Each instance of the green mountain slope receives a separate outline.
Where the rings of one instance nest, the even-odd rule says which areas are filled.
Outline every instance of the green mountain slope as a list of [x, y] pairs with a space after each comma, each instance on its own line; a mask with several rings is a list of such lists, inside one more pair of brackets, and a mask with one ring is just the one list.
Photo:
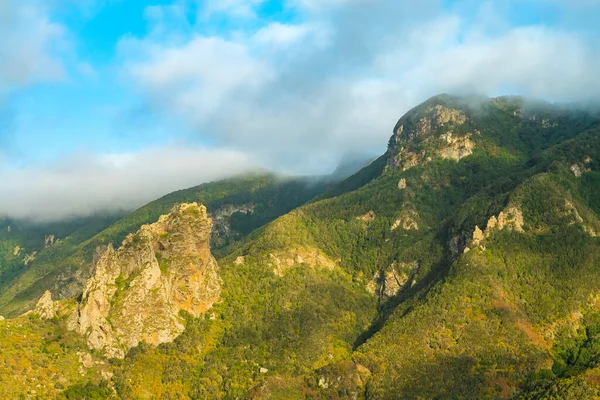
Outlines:
[[[110, 360], [106, 385], [93, 375], [89, 380], [69, 378], [65, 394], [131, 399], [150, 398], [396, 399], [401, 398], [595, 398], [600, 388], [600, 268], [600, 120], [592, 113], [511, 97], [493, 99], [465, 98], [442, 95], [431, 99], [407, 113], [396, 125], [386, 154], [348, 179], [301, 206], [252, 224], [223, 245], [213, 239], [221, 283], [220, 301], [198, 318], [187, 316], [186, 330], [172, 342], [155, 347], [142, 343], [123, 358]], [[168, 211], [174, 203], [193, 200], [205, 203], [210, 212], [225, 204], [261, 204], [244, 193], [237, 203], [226, 196], [178, 195], [137, 219], [130, 216], [97, 237], [115, 239]], [[68, 326], [77, 306], [73, 300], [60, 306], [69, 309], [48, 324], [59, 330]], [[275, 199], [282, 188], [264, 192], [262, 199]], [[36, 313], [18, 320], [24, 325], [36, 323]], [[127, 291], [127, 282], [117, 288], [117, 299]], [[34, 348], [25, 359], [39, 357]], [[39, 290], [50, 288], [41, 280]], [[50, 361], [52, 367], [63, 358]]]
[[7, 218], [0, 220], [0, 293], [14, 282], [29, 269], [41, 262], [53, 262], [63, 259], [68, 256], [73, 248], [111, 225], [124, 215], [117, 213], [71, 219], [66, 221], [48, 222], [41, 222], [18, 220], [14, 220]]
[[[443, 96], [433, 99], [405, 116], [403, 123], [433, 127], [438, 116], [430, 108], [447, 107], [467, 115], [469, 127], [454, 127], [451, 120], [417, 138], [424, 141], [414, 148], [417, 162], [405, 168], [390, 161], [382, 175], [356, 190], [315, 202], [277, 220], [240, 243], [235, 254], [219, 261], [223, 269], [225, 295], [216, 322], [203, 323], [205, 331], [186, 331], [190, 345], [211, 337], [212, 348], [181, 363], [190, 369], [199, 368], [196, 378], [177, 377], [176, 382], [185, 382], [192, 398], [246, 396], [272, 398], [351, 398], [514, 397], [531, 393], [536, 384], [523, 385], [529, 376], [553, 365], [555, 344], [542, 324], [558, 324], [586, 304], [598, 282], [596, 239], [586, 232], [598, 223], [590, 202], [580, 196], [594, 196], [598, 188], [590, 184], [599, 147], [594, 145], [598, 133], [593, 116], [543, 105], [524, 109], [522, 99], [494, 99], [472, 107], [472, 101]], [[144, 396], [135, 390], [150, 380], [155, 391], [175, 390], [164, 381], [170, 353], [183, 354], [176, 344], [157, 349], [148, 349], [124, 361], [128, 371], [118, 379], [125, 383], [122, 396]], [[453, 141], [438, 138], [446, 133], [458, 134], [472, 135], [473, 146], [467, 146], [468, 153], [457, 162]], [[490, 228], [489, 236], [474, 246], [472, 233], [503, 213], [501, 228]], [[148, 367], [156, 358], [164, 360], [163, 374], [148, 380]], [[333, 329], [331, 320], [346, 315], [350, 323], [341, 331]], [[568, 265], [578, 265], [567, 280], [558, 271]], [[563, 378], [549, 377], [543, 384], [552, 388]], [[573, 170], [577, 162], [582, 170], [592, 170], [578, 178]], [[393, 160], [397, 153], [392, 142], [386, 160]], [[332, 289], [343, 294], [342, 310]], [[340, 276], [332, 280], [330, 268]], [[315, 340], [320, 346], [306, 346]]]
[[156, 221], [160, 215], [165, 214], [177, 203], [195, 202], [204, 203], [215, 220], [215, 229], [213, 233], [213, 250], [218, 254], [227, 252], [226, 247], [250, 232], [308, 201], [328, 188], [332, 184], [328, 179], [285, 178], [267, 174], [257, 174], [202, 185], [172, 193], [147, 205], [124, 217], [105, 229], [83, 238], [70, 237], [51, 248], [39, 252], [34, 260], [25, 268], [21, 265], [16, 271], [0, 284], [0, 315], [16, 315], [32, 308], [36, 300], [49, 288], [56, 298], [66, 298], [78, 295], [93, 270], [93, 264], [109, 243], [119, 245], [128, 234], [136, 231], [142, 225]]

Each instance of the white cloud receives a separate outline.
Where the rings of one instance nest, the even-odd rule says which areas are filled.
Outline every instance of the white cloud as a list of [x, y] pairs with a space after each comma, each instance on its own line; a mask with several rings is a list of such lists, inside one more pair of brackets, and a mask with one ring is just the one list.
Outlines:
[[151, 95], [154, 104], [187, 120], [192, 130], [210, 140], [259, 157], [272, 167], [298, 173], [326, 172], [345, 152], [383, 152], [395, 121], [407, 110], [430, 96], [443, 92], [475, 92], [491, 95], [511, 93], [544, 97], [550, 100], [575, 100], [596, 95], [600, 88], [594, 76], [600, 65], [600, 60], [582, 38], [571, 32], [537, 26], [512, 28], [496, 10], [494, 1], [468, 12], [483, 17], [485, 25], [458, 12], [442, 11], [434, 0], [419, 3], [378, 0], [329, 0], [317, 3], [310, 0], [296, 0], [291, 4], [309, 11], [303, 24], [271, 23], [251, 33], [225, 38], [194, 36], [183, 43], [169, 44], [154, 36], [137, 41], [133, 47], [144, 50], [127, 64], [127, 70], [141, 88]]
[[122, 209], [133, 209], [170, 192], [249, 171], [255, 167], [245, 155], [235, 151], [220, 149], [212, 149], [171, 146], [172, 147], [148, 149], [138, 153], [122, 154], [98, 154], [82, 153], [65, 158], [55, 164], [30, 166], [18, 169], [0, 169], [0, 194], [0, 215], [7, 214], [14, 218], [31, 218], [38, 221], [48, 221], [67, 217], [87, 215], [95, 211], [112, 211]]
[[[255, 91], [271, 78], [272, 71], [264, 64], [250, 56], [246, 47], [241, 44], [216, 37], [195, 37], [181, 46], [168, 47], [150, 43], [138, 43], [142, 47], [137, 49], [147, 57], [142, 63], [132, 62], [128, 65], [128, 73], [143, 84], [156, 103], [169, 107], [176, 112], [192, 118], [195, 123], [203, 123], [221, 107], [226, 107], [228, 102], [235, 101], [234, 97]], [[176, 96], [163, 96], [167, 93], [176, 93]]]
[[41, 82], [54, 81], [65, 78], [65, 69], [59, 56], [65, 45], [65, 29], [59, 24], [52, 22], [45, 13], [44, 9], [39, 3], [32, 1], [3, 0], [0, 5], [0, 61], [0, 98], [15, 88]]

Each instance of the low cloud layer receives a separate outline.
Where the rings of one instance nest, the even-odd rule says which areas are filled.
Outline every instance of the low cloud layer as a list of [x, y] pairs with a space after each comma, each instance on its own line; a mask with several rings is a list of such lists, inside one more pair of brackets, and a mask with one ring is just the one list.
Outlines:
[[39, 221], [49, 221], [71, 217], [88, 215], [92, 212], [123, 210], [132, 210], [169, 192], [251, 171], [256, 168], [245, 155], [234, 151], [196, 148], [166, 147], [150, 149], [135, 154], [118, 154], [102, 155], [86, 153], [78, 154], [50, 165], [39, 165], [16, 169], [0, 169], [0, 194], [0, 216], [9, 215], [13, 218], [24, 218]]
[[0, 65], [0, 106], [4, 96], [16, 88], [42, 82], [55, 81], [65, 78], [65, 70], [59, 54], [65, 50], [65, 31], [62, 25], [50, 21], [43, 8], [38, 2], [29, 0], [1, 0], [0, 5]]
[[[335, 159], [347, 152], [383, 150], [395, 122], [405, 111], [429, 97], [443, 92], [487, 94], [519, 94], [559, 101], [590, 99], [600, 94], [600, 82], [596, 77], [600, 64], [600, 55], [584, 36], [561, 28], [549, 28], [539, 25], [513, 27], [504, 19], [502, 3], [490, 1], [468, 8], [443, 9], [438, 1], [336, 0], [318, 1], [297, 0], [288, 2], [302, 17], [298, 23], [273, 22], [255, 31], [219, 36], [195, 33], [185, 40], [171, 40], [164, 34], [124, 40], [121, 45], [125, 73], [158, 109], [185, 119], [198, 135], [263, 158], [275, 167], [304, 172], [317, 172], [324, 159]], [[161, 25], [176, 25], [177, 16], [164, 12]]]
[[[71, 42], [85, 43], [49, 17], [48, 5], [75, 4], [90, 16], [111, 2], [97, 0], [73, 1], [6, 0], [0, 6], [0, 145], [11, 146], [4, 138], [18, 124], [17, 111], [1, 105], [8, 94], [37, 83], [75, 80], [84, 87], [83, 78], [109, 83], [135, 104], [99, 104], [98, 108], [115, 108], [115, 115], [134, 115], [165, 127], [166, 141], [200, 143], [203, 147], [154, 147], [137, 153], [110, 155], [95, 153], [72, 155], [58, 163], [8, 166], [0, 150], [0, 212], [19, 217], [54, 218], [120, 208], [133, 208], [167, 192], [252, 169], [255, 164], [249, 160], [260, 160], [261, 167], [289, 174], [318, 174], [331, 172], [345, 154], [381, 155], [396, 121], [408, 110], [433, 95], [445, 92], [489, 95], [517, 94], [555, 101], [588, 101], [600, 98], [600, 44], [596, 20], [600, 7], [598, 0], [491, 0], [484, 2], [469, 0], [405, 0], [282, 0], [281, 16], [263, 11], [271, 2], [260, 0], [174, 0], [172, 4], [149, 6], [143, 13], [148, 25], [146, 34], [137, 36], [124, 32], [104, 70], [75, 56]], [[115, 119], [116, 131], [125, 132], [131, 127]], [[526, 9], [536, 10], [534, 15], [527, 15]]]

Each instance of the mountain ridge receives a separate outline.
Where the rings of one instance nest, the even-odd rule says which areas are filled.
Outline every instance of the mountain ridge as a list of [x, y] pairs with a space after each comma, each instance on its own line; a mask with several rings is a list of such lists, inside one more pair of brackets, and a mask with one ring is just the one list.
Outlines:
[[[221, 281], [220, 301], [211, 306], [210, 315], [186, 318], [186, 328], [174, 341], [154, 347], [143, 343], [102, 367], [81, 367], [90, 374], [89, 379], [72, 379], [65, 393], [106, 393], [106, 387], [122, 399], [180, 396], [187, 398], [348, 398], [359, 399], [416, 398], [592, 398], [600, 393], [598, 355], [600, 264], [600, 120], [595, 113], [511, 97], [478, 99], [441, 95], [426, 101], [403, 116], [395, 126], [386, 154], [353, 176], [243, 236], [217, 256]], [[68, 316], [58, 313], [55, 322], [45, 321], [41, 324], [60, 331]], [[35, 333], [36, 313], [16, 319]], [[78, 365], [67, 344], [64, 360], [72, 360], [71, 370]], [[44, 355], [29, 349], [32, 361]], [[62, 300], [58, 304], [74, 305], [74, 300]]]

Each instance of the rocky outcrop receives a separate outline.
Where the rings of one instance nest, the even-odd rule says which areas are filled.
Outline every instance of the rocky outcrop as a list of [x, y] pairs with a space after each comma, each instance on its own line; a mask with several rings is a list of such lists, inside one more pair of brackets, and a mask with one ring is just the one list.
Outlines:
[[33, 313], [39, 316], [43, 320], [48, 320], [56, 317], [56, 306], [52, 299], [52, 294], [48, 291], [46, 291], [43, 296], [39, 299], [33, 312]]
[[235, 214], [252, 214], [255, 208], [255, 204], [249, 203], [248, 204], [236, 205], [228, 204], [208, 214], [213, 221], [213, 229], [211, 238], [212, 242], [215, 246], [223, 246], [238, 238], [240, 234], [231, 228], [230, 219]]
[[416, 273], [418, 271], [419, 265], [416, 261], [411, 263], [393, 263], [385, 270], [377, 272], [372, 279], [367, 285], [367, 291], [377, 296], [380, 302], [384, 302], [396, 295], [402, 290]]
[[37, 253], [37, 251], [33, 251], [33, 252], [24, 256], [23, 261], [24, 265], [26, 266], [31, 262], [35, 260]]
[[439, 102], [434, 105], [431, 101], [429, 106], [422, 106], [410, 111], [400, 120], [396, 126], [388, 148], [388, 169], [405, 171], [413, 167], [436, 158], [452, 159], [458, 161], [472, 154], [476, 145], [473, 140], [474, 136], [479, 135], [479, 131], [470, 128], [468, 124], [469, 118], [462, 110], [444, 105]]
[[141, 341], [154, 345], [172, 341], [185, 329], [185, 322], [179, 312], [184, 310], [194, 316], [204, 313], [219, 299], [221, 283], [216, 262], [210, 252], [209, 242], [212, 228], [212, 221], [208, 216], [205, 207], [194, 203], [176, 206], [170, 214], [160, 217], [157, 223], [142, 226], [137, 233], [129, 235], [118, 250], [109, 247], [97, 263], [95, 275], [88, 280], [79, 306], [75, 329], [85, 336], [90, 347], [103, 352], [109, 357], [123, 357], [128, 349], [138, 345]]
[[406, 231], [415, 230], [419, 230], [419, 222], [420, 217], [418, 213], [414, 210], [407, 209], [409, 210], [403, 210], [400, 215], [398, 219], [394, 222], [390, 228], [391, 232], [399, 228]]
[[583, 160], [583, 162], [573, 164], [570, 168], [571, 172], [578, 178], [582, 177], [584, 174], [591, 171], [590, 164], [591, 164], [593, 160], [589, 156], [585, 156]]
[[[55, 242], [55, 236], [52, 234], [45, 236], [44, 244], [45, 248], [51, 247]], [[57, 240], [56, 242], [58, 242]]]
[[363, 222], [364, 224], [368, 224], [376, 219], [376, 215], [374, 211], [370, 210], [370, 211], [363, 215], [356, 217], [356, 219]]
[[325, 269], [332, 270], [336, 267], [336, 263], [328, 257], [319, 249], [312, 247], [300, 247], [293, 249], [289, 249], [284, 251], [269, 253], [268, 264], [273, 270], [274, 274], [283, 277], [287, 271], [295, 267], [302, 266], [307, 266], [314, 269]]
[[512, 206], [499, 213], [498, 217], [492, 216], [488, 221], [484, 232], [477, 226], [476, 226], [471, 239], [470, 247], [466, 247], [464, 250], [465, 253], [469, 251], [473, 248], [479, 247], [484, 249], [483, 242], [487, 238], [495, 231], [500, 231], [506, 229], [514, 231], [519, 233], [524, 231], [524, 220], [522, 212], [517, 206]]

